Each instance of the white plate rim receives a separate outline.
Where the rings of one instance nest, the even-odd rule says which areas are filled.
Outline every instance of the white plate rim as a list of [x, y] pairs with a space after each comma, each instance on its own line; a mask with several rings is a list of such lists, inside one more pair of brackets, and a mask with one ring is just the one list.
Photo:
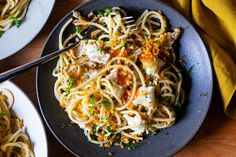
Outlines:
[[[32, 42], [39, 34], [45, 26], [52, 12], [56, 2], [56, 0], [49, 0], [52, 1], [52, 5], [49, 8], [48, 13], [45, 19], [42, 23], [40, 27], [35, 32], [33, 36], [29, 37], [27, 41], [25, 41], [25, 43], [19, 46], [16, 47], [19, 47], [11, 52], [10, 51], [5, 54], [2, 52], [0, 52], [0, 61], [5, 59], [11, 56], [12, 56], [24, 48]], [[0, 38], [0, 42], [2, 37], [6, 38], [8, 37], [9, 39], [11, 36], [8, 36], [8, 32], [13, 30], [10, 30], [13, 29], [14, 32], [14, 29], [19, 29], [15, 27], [12, 28], [11, 27], [9, 31], [8, 29], [7, 32], [3, 34], [4, 35]], [[31, 15], [28, 14], [29, 9], [31, 9], [31, 3], [36, 3], [33, 1], [39, 1], [37, 0], [30, 0], [30, 2], [28, 10], [26, 14], [26, 17]], [[28, 22], [26, 21], [22, 23], [23, 26], [25, 22]], [[7, 39], [6, 40], [5, 42], [9, 40]], [[7, 37], [3, 37], [6, 35]], [[1, 48], [0, 51], [2, 51]], [[19, 28], [20, 29], [22, 26]]]
[[[16, 97], [20, 97], [15, 94], [14, 93], [16, 93], [12, 91], [17, 91], [17, 93], [21, 93], [21, 97], [22, 95], [28, 102], [28, 106], [31, 106], [33, 110], [35, 113], [36, 118], [39, 120], [37, 125], [42, 129], [42, 135], [39, 136], [45, 140], [42, 140], [46, 142], [44, 143], [43, 143], [45, 152], [40, 152], [43, 154], [42, 155], [42, 157], [48, 157], [48, 143], [46, 131], [41, 117], [38, 111], [32, 102], [26, 94], [14, 83], [10, 81], [6, 81], [2, 83], [0, 83], [0, 88], [6, 88], [13, 92], [14, 97], [15, 97], [16, 100]], [[31, 139], [30, 133], [28, 133], [29, 138]], [[39, 154], [35, 154], [36, 157], [38, 157]], [[26, 126], [24, 126], [24, 129], [28, 127]], [[16, 116], [21, 119], [23, 117], [20, 117]], [[13, 108], [14, 108], [14, 104], [13, 103]], [[16, 115], [18, 115], [17, 112]], [[47, 155], [45, 156], [43, 156], [43, 155]], [[30, 141], [33, 142], [35, 141]], [[13, 110], [14, 113], [14, 109]]]

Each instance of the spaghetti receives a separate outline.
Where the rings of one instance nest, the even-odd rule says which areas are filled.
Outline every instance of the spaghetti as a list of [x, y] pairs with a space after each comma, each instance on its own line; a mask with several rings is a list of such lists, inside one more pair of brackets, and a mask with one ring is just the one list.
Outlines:
[[[81, 40], [77, 46], [67, 52], [60, 55], [57, 65], [52, 74], [57, 78], [54, 90], [56, 97], [60, 103], [61, 107], [64, 108], [72, 122], [79, 125], [83, 130], [89, 141], [104, 147], [108, 147], [114, 144], [134, 148], [139, 142], [143, 140], [143, 136], [174, 124], [176, 117], [174, 106], [184, 103], [184, 93], [181, 87], [182, 83], [182, 76], [176, 64], [176, 55], [172, 46], [181, 32], [179, 28], [174, 28], [173, 31], [168, 31], [166, 17], [159, 11], [150, 11], [146, 10], [131, 26], [130, 18], [124, 10], [117, 7], [108, 8], [104, 11], [98, 11], [97, 14], [90, 13], [87, 18], [81, 16], [79, 12], [73, 12], [74, 19], [67, 21], [61, 30], [59, 37], [59, 48], [65, 47], [73, 40]], [[72, 22], [75, 27], [75, 32], [65, 39], [63, 39], [63, 33]], [[97, 29], [91, 32], [91, 38], [85, 39], [84, 32], [95, 26]]]
[[0, 92], [0, 156], [3, 157], [34, 157], [34, 155], [31, 149], [30, 145], [30, 141], [29, 137], [25, 134], [21, 128], [23, 127], [23, 121], [19, 119], [13, 117], [11, 114], [10, 108], [12, 107], [13, 103], [13, 96], [9, 90], [5, 89], [1, 89]]
[[30, 1], [31, 0], [0, 0], [0, 38], [2, 34], [13, 26], [19, 27], [21, 25], [22, 21], [26, 14]]

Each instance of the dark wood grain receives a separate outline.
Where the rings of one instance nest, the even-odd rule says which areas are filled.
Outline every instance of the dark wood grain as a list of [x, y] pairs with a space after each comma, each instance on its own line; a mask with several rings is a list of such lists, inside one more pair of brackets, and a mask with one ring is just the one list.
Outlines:
[[[222, 103], [220, 97], [219, 90], [217, 87], [217, 83], [215, 80], [214, 93], [213, 98], [209, 112], [204, 123], [196, 135], [190, 143], [182, 150], [175, 155], [178, 157], [190, 157], [208, 156], [212, 157], [217, 156], [222, 156], [227, 157], [236, 156], [236, 120], [231, 119], [226, 116], [223, 111]], [[16, 54], [4, 60], [0, 61], [0, 72], [4, 71], [23, 64], [35, 59], [38, 57], [46, 39], [53, 28], [59, 21], [64, 15], [77, 6], [87, 1], [85, 0], [57, 0], [55, 7], [46, 25], [39, 35], [27, 46]], [[19, 75], [12, 81], [17, 84], [29, 97], [33, 102], [38, 110], [38, 106], [35, 87], [35, 69], [34, 69]], [[49, 151], [49, 157], [73, 157], [54, 137], [45, 124], [45, 129], [46, 127], [48, 141]]]

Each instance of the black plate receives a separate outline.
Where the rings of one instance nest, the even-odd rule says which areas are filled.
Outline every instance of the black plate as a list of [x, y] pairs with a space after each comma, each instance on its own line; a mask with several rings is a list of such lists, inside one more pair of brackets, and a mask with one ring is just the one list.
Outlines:
[[[135, 149], [131, 150], [114, 147], [105, 149], [101, 148], [97, 145], [90, 143], [85, 136], [82, 129], [81, 129], [70, 121], [67, 115], [59, 105], [58, 101], [55, 99], [53, 89], [56, 78], [52, 77], [52, 72], [56, 65], [57, 59], [55, 59], [39, 67], [37, 73], [37, 93], [41, 111], [48, 126], [57, 139], [70, 151], [76, 155], [80, 156], [97, 157], [104, 157], [109, 152], [113, 152], [114, 156], [136, 157], [171, 156], [185, 146], [195, 134], [201, 125], [207, 113], [209, 107], [212, 94], [212, 71], [207, 51], [201, 39], [196, 31], [190, 23], [182, 16], [172, 8], [158, 1], [146, 0], [124, 1], [126, 0], [96, 0], [81, 6], [75, 9], [87, 15], [90, 11], [103, 9], [107, 6], [119, 6], [125, 9], [131, 14], [136, 15], [142, 13], [145, 9], [156, 10], [162, 10], [167, 17], [170, 23], [174, 27], [179, 26], [183, 28], [184, 32], [180, 40], [180, 44], [179, 48], [180, 56], [186, 62], [185, 66], [187, 70], [194, 65], [192, 72], [192, 76], [189, 79], [184, 77], [184, 84], [186, 85], [187, 101], [184, 108], [178, 114], [178, 121], [172, 127], [162, 130], [155, 136], [150, 136], [143, 140], [142, 145]], [[49, 37], [42, 52], [42, 56], [58, 49], [58, 35], [62, 26], [72, 15], [71, 11], [59, 23], [52, 32]]]

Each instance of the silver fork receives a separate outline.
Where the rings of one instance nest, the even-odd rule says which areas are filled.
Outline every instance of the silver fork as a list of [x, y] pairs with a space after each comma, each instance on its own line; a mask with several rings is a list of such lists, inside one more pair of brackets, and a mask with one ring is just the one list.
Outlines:
[[133, 31], [134, 31], [138, 29], [136, 26], [136, 24], [133, 16], [128, 16], [121, 19], [125, 21], [124, 23], [126, 26], [126, 28], [130, 28], [132, 32]]
[[53, 59], [58, 56], [62, 53], [76, 46], [79, 42], [79, 41], [76, 42], [64, 48], [53, 52], [45, 56], [43, 56], [35, 60], [30, 62], [17, 67], [9, 70], [5, 72], [1, 73], [0, 74], [0, 83], [4, 81], [12, 78], [21, 73], [29, 70], [35, 67], [45, 63]]
[[[64, 48], [53, 52], [47, 55], [41, 57], [30, 62], [14, 68], [9, 70], [2, 73], [0, 73], [0, 83], [4, 81], [12, 78], [21, 73], [31, 69], [35, 67], [45, 63], [57, 57], [62, 53], [74, 47], [78, 44], [79, 44], [80, 40], [79, 40]], [[94, 26], [91, 26], [87, 31], [83, 32], [84, 36], [84, 39], [86, 39], [90, 37], [92, 31], [96, 30], [98, 28]]]

